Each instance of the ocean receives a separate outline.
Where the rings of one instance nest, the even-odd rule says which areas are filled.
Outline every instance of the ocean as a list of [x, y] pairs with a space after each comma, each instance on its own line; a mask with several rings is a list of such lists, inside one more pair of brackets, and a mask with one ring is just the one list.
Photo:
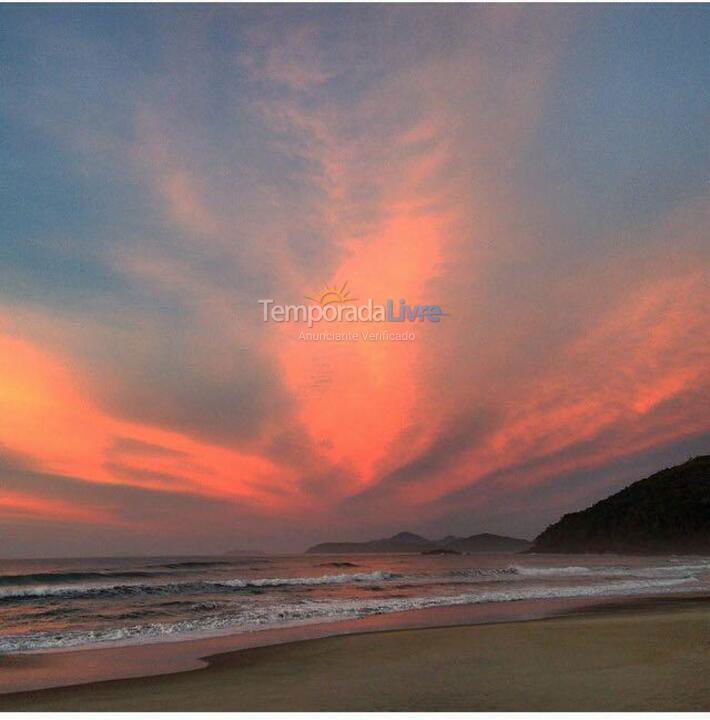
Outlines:
[[438, 607], [505, 604], [514, 610], [516, 602], [554, 599], [589, 600], [590, 604], [602, 598], [643, 598], [710, 591], [710, 557], [654, 557], [530, 555], [491, 554], [487, 555], [303, 555], [248, 557], [162, 557], [29, 560], [0, 560], [0, 654], [161, 642], [310, 624], [320, 624]]

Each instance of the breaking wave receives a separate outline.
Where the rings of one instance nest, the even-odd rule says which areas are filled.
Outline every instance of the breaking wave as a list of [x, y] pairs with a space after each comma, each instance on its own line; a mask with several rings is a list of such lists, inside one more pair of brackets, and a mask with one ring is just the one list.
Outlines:
[[182, 561], [169, 563], [148, 565], [147, 567], [155, 568], [178, 569], [203, 569], [224, 566], [229, 566], [242, 563], [234, 561]]
[[448, 576], [462, 578], [481, 578], [485, 579], [503, 577], [510, 580], [510, 576], [519, 574], [519, 569], [515, 567], [506, 567], [504, 568], [484, 568], [458, 569], [449, 571]]
[[677, 564], [670, 566], [649, 566], [643, 567], [621, 566], [599, 566], [595, 567], [577, 566], [548, 567], [514, 566], [510, 568], [516, 574], [527, 577], [591, 576], [602, 577], [625, 577], [656, 578], [687, 578], [692, 577], [695, 573], [710, 572], [710, 563], [699, 563]]
[[83, 585], [53, 586], [49, 585], [25, 587], [16, 587], [0, 590], [0, 602], [22, 601], [49, 597], [70, 599], [148, 595], [171, 595], [188, 593], [223, 592], [253, 588], [317, 585], [329, 585], [368, 581], [379, 581], [397, 578], [396, 574], [384, 571], [376, 571], [368, 573], [326, 575], [307, 577], [244, 579], [212, 580], [143, 584]]
[[65, 572], [32, 573], [28, 574], [0, 575], [0, 586], [17, 585], [47, 584], [75, 582], [80, 582], [89, 580], [120, 579], [134, 579], [158, 577], [158, 572], [137, 571], [99, 571]]
[[609, 596], [613, 597], [640, 595], [651, 591], [655, 593], [669, 593], [683, 591], [692, 578], [672, 578], [640, 581], [619, 581], [594, 585], [555, 587], [534, 586], [461, 593], [454, 595], [403, 598], [397, 597], [370, 599], [311, 601], [259, 608], [243, 609], [233, 614], [170, 622], [152, 623], [87, 631], [73, 630], [16, 634], [0, 638], [0, 652], [11, 652], [54, 649], [92, 645], [99, 643], [128, 644], [171, 640], [188, 635], [209, 635], [231, 630], [240, 631], [268, 626], [294, 625], [338, 620], [435, 607], [541, 599]]

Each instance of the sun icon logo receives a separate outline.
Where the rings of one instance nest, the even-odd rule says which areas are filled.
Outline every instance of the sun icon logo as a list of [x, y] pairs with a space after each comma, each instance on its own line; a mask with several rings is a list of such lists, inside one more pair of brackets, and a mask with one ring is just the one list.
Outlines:
[[324, 307], [333, 304], [346, 304], [354, 301], [357, 299], [350, 296], [350, 292], [347, 288], [347, 281], [339, 288], [335, 285], [331, 287], [326, 286], [324, 290], [320, 294], [315, 297], [309, 296], [304, 296], [308, 299]]

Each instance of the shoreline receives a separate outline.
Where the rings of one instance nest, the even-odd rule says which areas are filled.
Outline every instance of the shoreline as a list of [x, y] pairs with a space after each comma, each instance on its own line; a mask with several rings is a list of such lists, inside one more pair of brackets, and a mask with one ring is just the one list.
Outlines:
[[[710, 646], [704, 638], [710, 637], [710, 597], [689, 595], [682, 597], [654, 597], [630, 600], [616, 598], [537, 612], [526, 618], [489, 618], [466, 622], [465, 613], [419, 612], [418, 624], [398, 625], [381, 616], [348, 623], [336, 623], [316, 628], [308, 626], [199, 640], [41, 654], [13, 655], [0, 659], [1, 676], [24, 671], [26, 680], [53, 667], [66, 672], [55, 673], [55, 685], [18, 690], [0, 689], [0, 709], [16, 710], [128, 709], [261, 710], [474, 709], [551, 709], [559, 707], [550, 698], [551, 705], [511, 705], [494, 687], [507, 684], [508, 671], [535, 658], [517, 647], [517, 640], [538, 636], [537, 650], [546, 654], [555, 646], [559, 660], [574, 661], [580, 656], [604, 656], [611, 649], [587, 631], [591, 628], [617, 642], [621, 635], [629, 636], [617, 649], [642, 655], [658, 627], [678, 626], [666, 636], [667, 647], [678, 646], [681, 656], [688, 657], [688, 647], [680, 647], [678, 638], [684, 637], [686, 645], [695, 639], [703, 645], [702, 669], [710, 675]], [[417, 679], [414, 685], [431, 690], [429, 700], [405, 697], [383, 685], [385, 696], [358, 698], [357, 686], [381, 683], [381, 664], [366, 658], [383, 654], [405, 674], [421, 672], [424, 662], [411, 657], [405, 646], [424, 647], [452, 665], [443, 675], [437, 670], [438, 681], [458, 682], [463, 679], [458, 669], [462, 662], [474, 674], [490, 666], [491, 658], [481, 664], [465, 658], [472, 647], [460, 640], [469, 636], [477, 649], [490, 651], [503, 667], [487, 679], [486, 703], [477, 705], [473, 696], [462, 702], [462, 688], [448, 696], [439, 696], [426, 680]], [[339, 666], [343, 674], [339, 698], [322, 698], [306, 681], [303, 688], [290, 682], [270, 696], [271, 678], [279, 684], [295, 673], [333, 673]], [[661, 704], [669, 709], [709, 709], [710, 695], [697, 701], [666, 698]], [[587, 647], [568, 656], [568, 643], [585, 630], [588, 637]], [[483, 690], [467, 674], [464, 691]], [[627, 707], [601, 705], [593, 703], [580, 709], [623, 709]], [[182, 696], [184, 684], [190, 686], [195, 696]], [[644, 707], [639, 696], [629, 710]], [[94, 674], [81, 674], [81, 668], [94, 668]], [[535, 661], [524, 672], [535, 672]], [[276, 698], [291, 698], [281, 706]], [[476, 639], [485, 640], [479, 648]], [[241, 688], [235, 696], [235, 683]]]

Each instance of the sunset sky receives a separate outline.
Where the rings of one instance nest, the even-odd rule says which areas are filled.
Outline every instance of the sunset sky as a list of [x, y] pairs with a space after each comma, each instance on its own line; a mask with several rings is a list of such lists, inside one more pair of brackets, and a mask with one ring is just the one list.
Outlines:
[[[710, 240], [710, 12], [706, 6], [195, 5], [191, 6], [4, 6], [0, 10], [0, 169], [0, 556], [208, 553], [243, 547], [295, 552], [321, 540], [361, 540], [408, 530], [432, 536], [494, 532], [532, 538], [551, 522], [657, 470], [710, 450], [710, 333], [708, 319]], [[416, 323], [414, 342], [306, 342], [298, 339], [302, 325], [263, 323], [258, 299], [306, 304], [305, 296], [347, 282], [353, 298], [440, 305], [449, 315], [439, 323]]]

